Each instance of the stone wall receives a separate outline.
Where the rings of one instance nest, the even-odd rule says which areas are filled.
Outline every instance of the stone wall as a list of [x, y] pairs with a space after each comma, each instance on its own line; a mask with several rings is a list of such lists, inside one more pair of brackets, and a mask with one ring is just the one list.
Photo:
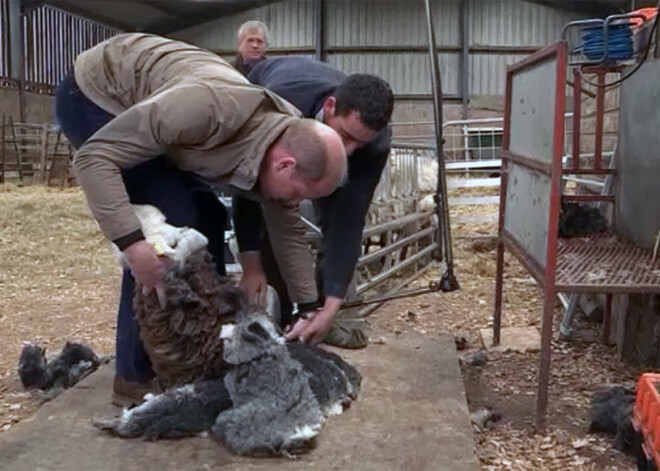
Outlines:
[[[54, 97], [50, 95], [45, 95], [26, 92], [26, 111], [25, 122], [37, 124], [55, 124], [54, 107]], [[19, 121], [20, 111], [19, 93], [17, 89], [4, 88], [0, 88], [0, 115], [4, 115], [13, 117], [14, 121]]]

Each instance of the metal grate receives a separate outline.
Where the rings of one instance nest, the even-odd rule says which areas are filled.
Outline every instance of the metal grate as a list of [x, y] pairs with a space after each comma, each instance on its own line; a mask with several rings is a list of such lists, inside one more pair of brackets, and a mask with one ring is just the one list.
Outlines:
[[652, 260], [652, 252], [634, 245], [626, 240], [614, 236], [602, 237], [559, 239], [556, 279], [556, 290], [562, 292], [630, 293], [638, 292], [649, 293], [660, 293], [660, 259]]

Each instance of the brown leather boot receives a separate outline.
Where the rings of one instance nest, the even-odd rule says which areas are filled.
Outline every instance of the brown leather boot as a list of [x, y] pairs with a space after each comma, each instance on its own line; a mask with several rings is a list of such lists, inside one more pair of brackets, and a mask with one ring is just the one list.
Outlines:
[[115, 374], [113, 385], [112, 404], [119, 407], [134, 407], [143, 403], [145, 394], [158, 394], [163, 391], [160, 387], [156, 378], [149, 381], [143, 382], [129, 381]]

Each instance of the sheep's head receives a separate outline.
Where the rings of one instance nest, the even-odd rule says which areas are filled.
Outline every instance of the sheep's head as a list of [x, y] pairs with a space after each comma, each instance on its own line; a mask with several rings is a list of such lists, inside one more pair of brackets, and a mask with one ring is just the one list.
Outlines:
[[38, 388], [43, 388], [47, 382], [46, 373], [47, 360], [45, 349], [38, 345], [30, 342], [24, 342], [19, 361], [19, 368], [18, 370], [20, 379], [25, 389]]
[[225, 361], [230, 364], [237, 365], [250, 362], [261, 357], [275, 354], [279, 350], [284, 348], [285, 341], [269, 317], [262, 311], [252, 307], [252, 312], [238, 313], [238, 323], [223, 326], [220, 336], [223, 340], [223, 356]]
[[70, 365], [74, 365], [81, 362], [89, 362], [94, 367], [99, 366], [100, 360], [93, 350], [88, 346], [83, 344], [67, 341], [61, 352], [61, 357], [66, 364]]

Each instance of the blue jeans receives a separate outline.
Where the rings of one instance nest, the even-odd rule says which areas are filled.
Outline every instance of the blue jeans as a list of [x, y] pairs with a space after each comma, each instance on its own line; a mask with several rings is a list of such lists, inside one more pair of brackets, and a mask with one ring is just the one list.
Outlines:
[[[224, 256], [224, 232], [227, 221], [227, 210], [206, 184], [199, 181], [191, 174], [178, 170], [166, 156], [162, 156], [121, 172], [131, 204], [149, 204], [158, 208], [172, 225], [192, 227], [204, 234], [209, 240], [208, 249], [212, 256], [219, 275], [225, 275]], [[124, 270], [118, 312], [116, 350], [116, 373], [128, 381], [146, 381], [154, 377], [154, 373], [140, 336], [133, 308], [135, 281], [129, 270]], [[80, 91], [71, 72], [59, 84], [56, 93], [56, 118], [63, 132], [77, 149], [97, 131], [115, 117], [94, 104]]]

